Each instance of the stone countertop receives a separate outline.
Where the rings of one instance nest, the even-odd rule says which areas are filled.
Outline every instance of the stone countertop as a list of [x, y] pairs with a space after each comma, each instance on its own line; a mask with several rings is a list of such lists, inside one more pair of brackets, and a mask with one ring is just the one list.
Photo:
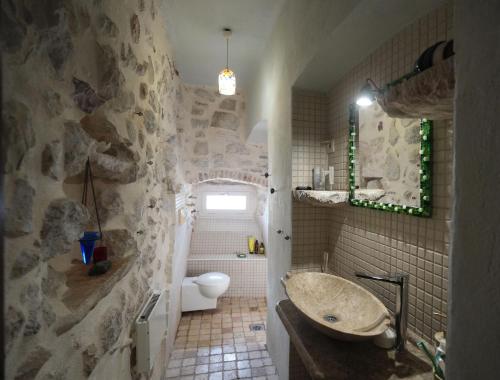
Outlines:
[[313, 206], [328, 207], [334, 207], [341, 206], [347, 204], [348, 198], [349, 195], [347, 191], [332, 191], [310, 190], [293, 190], [293, 196], [295, 200], [313, 205]]
[[[349, 191], [341, 191], [333, 190], [335, 191], [312, 190], [292, 190], [293, 198], [298, 201], [321, 207], [337, 207], [348, 204], [349, 198]], [[385, 195], [385, 191], [377, 189], [355, 189], [355, 198], [363, 200], [376, 201]]]
[[290, 300], [282, 300], [276, 305], [276, 309], [290, 337], [291, 342], [301, 358], [309, 374], [312, 379], [351, 380], [394, 380], [398, 379], [419, 380], [433, 380], [432, 367], [424, 356], [412, 343], [408, 342], [406, 351], [402, 353], [397, 353], [393, 350], [385, 350], [377, 347], [371, 342], [345, 342], [333, 339], [319, 332], [303, 319], [299, 312]]

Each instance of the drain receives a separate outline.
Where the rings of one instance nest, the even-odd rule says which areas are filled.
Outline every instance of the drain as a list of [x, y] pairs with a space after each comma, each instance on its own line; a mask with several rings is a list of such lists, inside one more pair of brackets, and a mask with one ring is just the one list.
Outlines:
[[337, 317], [336, 317], [332, 314], [327, 314], [323, 316], [323, 319], [328, 322], [333, 323], [338, 321]]
[[262, 323], [257, 323], [253, 324], [250, 324], [249, 327], [250, 331], [264, 331], [265, 329], [265, 325]]

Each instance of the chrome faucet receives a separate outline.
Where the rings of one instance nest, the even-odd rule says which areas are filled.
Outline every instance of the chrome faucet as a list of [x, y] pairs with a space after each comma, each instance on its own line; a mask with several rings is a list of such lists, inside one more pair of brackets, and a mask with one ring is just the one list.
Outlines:
[[329, 256], [329, 252], [324, 251], [323, 254], [323, 261], [321, 267], [321, 272], [324, 273], [328, 273]]
[[401, 273], [382, 275], [375, 275], [358, 272], [355, 272], [355, 276], [361, 278], [389, 283], [397, 285], [396, 310], [395, 316], [396, 334], [397, 334], [395, 347], [398, 352], [400, 352], [404, 350], [407, 337], [408, 297], [409, 275], [405, 273]]

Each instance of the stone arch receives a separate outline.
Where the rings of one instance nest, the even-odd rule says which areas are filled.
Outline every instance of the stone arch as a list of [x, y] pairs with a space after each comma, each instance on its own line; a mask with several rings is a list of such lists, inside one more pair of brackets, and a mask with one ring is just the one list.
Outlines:
[[236, 170], [211, 170], [206, 172], [198, 172], [197, 178], [191, 183], [195, 184], [215, 180], [223, 180], [232, 181], [249, 184], [255, 185], [266, 188], [268, 185], [268, 180], [263, 175], [257, 174], [252, 174]]

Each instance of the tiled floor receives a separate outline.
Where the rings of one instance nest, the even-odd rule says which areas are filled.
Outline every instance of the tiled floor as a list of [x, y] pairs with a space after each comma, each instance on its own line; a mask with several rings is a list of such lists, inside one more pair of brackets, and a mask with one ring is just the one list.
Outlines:
[[221, 298], [216, 310], [183, 313], [178, 330], [174, 350], [171, 355], [167, 372], [167, 379], [198, 380], [219, 380], [242, 379], [267, 380], [278, 380], [276, 370], [266, 349], [266, 331], [250, 331], [250, 324], [265, 324], [267, 311], [266, 303], [264, 298]]

